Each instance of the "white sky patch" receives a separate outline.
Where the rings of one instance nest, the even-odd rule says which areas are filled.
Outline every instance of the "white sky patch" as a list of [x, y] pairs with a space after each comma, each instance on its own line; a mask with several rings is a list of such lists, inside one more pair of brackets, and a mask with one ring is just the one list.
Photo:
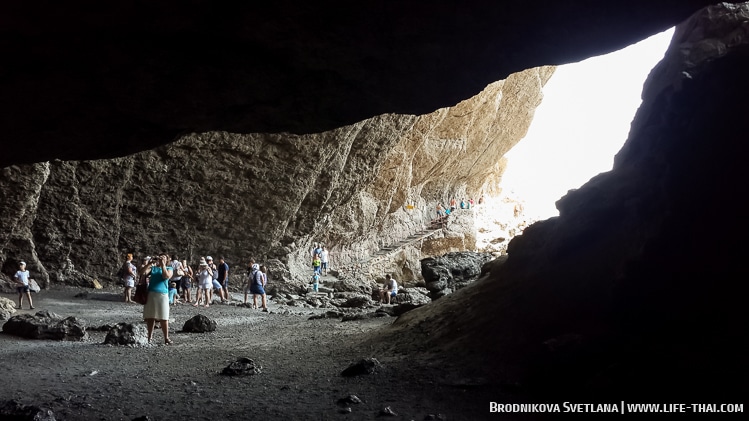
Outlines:
[[525, 202], [525, 214], [531, 218], [544, 219], [558, 215], [554, 202], [564, 195], [568, 190], [578, 188], [595, 175], [612, 169], [614, 156], [621, 148], [626, 139], [635, 113], [641, 102], [642, 86], [651, 69], [662, 59], [673, 35], [673, 28], [625, 48], [603, 56], [595, 57], [576, 63], [559, 66], [543, 90], [544, 98], [537, 110], [527, 136], [507, 154], [508, 166], [502, 182], [504, 193]]

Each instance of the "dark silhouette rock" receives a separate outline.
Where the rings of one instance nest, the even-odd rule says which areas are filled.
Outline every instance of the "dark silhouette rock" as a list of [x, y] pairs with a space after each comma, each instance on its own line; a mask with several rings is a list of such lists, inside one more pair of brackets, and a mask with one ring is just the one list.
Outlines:
[[52, 410], [34, 405], [25, 405], [15, 400], [8, 400], [0, 403], [0, 419], [18, 421], [55, 421], [56, 419]]
[[241, 357], [236, 360], [222, 370], [221, 374], [231, 376], [241, 376], [252, 375], [261, 373], [261, 367], [255, 365], [254, 361], [252, 359]]
[[345, 377], [350, 377], [362, 375], [373, 374], [380, 370], [382, 366], [378, 360], [374, 358], [367, 358], [351, 364], [351, 365], [342, 371], [341, 375]]
[[216, 321], [202, 314], [199, 314], [187, 320], [184, 324], [182, 330], [184, 332], [203, 333], [215, 331], [217, 327]]
[[463, 287], [476, 280], [480, 275], [484, 264], [493, 259], [493, 256], [489, 253], [463, 252], [454, 252], [437, 257], [422, 259], [421, 263], [422, 275], [424, 279], [431, 298], [436, 299], [453, 292]]
[[72, 341], [79, 341], [87, 339], [86, 325], [84, 321], [73, 316], [63, 319], [59, 316], [53, 313], [46, 311], [40, 311], [34, 315], [28, 314], [24, 314], [13, 316], [3, 325], [3, 332], [9, 334], [30, 339], [46, 339]]

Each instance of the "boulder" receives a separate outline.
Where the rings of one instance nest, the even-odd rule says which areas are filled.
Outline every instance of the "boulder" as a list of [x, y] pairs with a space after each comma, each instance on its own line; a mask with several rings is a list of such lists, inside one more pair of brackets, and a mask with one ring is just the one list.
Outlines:
[[148, 344], [147, 331], [145, 327], [141, 325], [134, 325], [130, 323], [119, 323], [109, 329], [104, 341], [104, 344], [115, 345], [144, 345]]
[[411, 287], [409, 288], [403, 288], [399, 289], [397, 294], [395, 298], [395, 302], [399, 304], [409, 304], [419, 306], [427, 304], [433, 300], [429, 296], [429, 292], [426, 288], [420, 287]]
[[61, 317], [53, 313], [46, 311], [39, 311], [35, 315], [27, 314], [16, 315], [10, 318], [3, 326], [3, 332], [9, 334], [30, 339], [50, 339], [55, 340], [78, 341], [88, 339], [88, 334], [86, 331], [86, 325], [84, 321], [73, 316], [62, 319]]
[[8, 400], [0, 403], [0, 419], [6, 420], [31, 421], [55, 421], [56, 419], [54, 413], [49, 409], [33, 405], [26, 405], [14, 400]]
[[346, 369], [342, 371], [341, 375], [345, 377], [350, 377], [369, 374], [373, 374], [380, 370], [382, 367], [381, 363], [375, 358], [367, 358], [351, 364]]
[[261, 373], [261, 367], [255, 365], [254, 360], [244, 357], [240, 357], [234, 362], [233, 362], [222, 370], [221, 374], [226, 375], [232, 376], [243, 375], [252, 375]]
[[15, 303], [11, 300], [4, 297], [0, 297], [0, 320], [6, 320], [10, 319], [11, 315], [15, 313], [16, 311]]
[[182, 329], [183, 332], [203, 333], [208, 332], [212, 332], [216, 330], [217, 326], [216, 321], [209, 318], [201, 314], [198, 314], [185, 322]]
[[348, 299], [340, 305], [340, 307], [351, 308], [361, 308], [368, 307], [373, 305], [372, 299], [368, 296], [358, 295], [360, 296], [355, 296]]
[[439, 257], [427, 258], [421, 260], [421, 264], [422, 274], [426, 283], [426, 287], [429, 291], [429, 297], [434, 300], [453, 292], [465, 286], [478, 279], [482, 272], [482, 268], [484, 264], [492, 260], [493, 256], [489, 253], [465, 252], [452, 252]]

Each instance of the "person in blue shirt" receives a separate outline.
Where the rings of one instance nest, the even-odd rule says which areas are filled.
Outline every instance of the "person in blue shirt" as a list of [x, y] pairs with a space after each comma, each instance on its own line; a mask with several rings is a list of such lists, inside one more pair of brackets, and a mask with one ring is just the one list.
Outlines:
[[164, 253], [153, 259], [151, 267], [147, 269], [147, 274], [150, 274], [150, 280], [148, 284], [148, 296], [147, 301], [144, 307], [144, 313], [143, 317], [146, 322], [148, 335], [148, 342], [150, 343], [152, 338], [154, 327], [157, 321], [160, 323], [166, 345], [174, 343], [169, 337], [168, 323], [169, 319], [169, 307], [168, 288], [169, 282], [173, 275], [173, 268], [167, 264], [168, 259]]
[[177, 286], [176, 282], [171, 282], [170, 287], [168, 293], [169, 304], [172, 305], [179, 303]]
[[315, 272], [313, 272], [312, 280], [313, 290], [314, 292], [318, 292], [319, 290], [319, 281], [320, 277], [316, 270]]

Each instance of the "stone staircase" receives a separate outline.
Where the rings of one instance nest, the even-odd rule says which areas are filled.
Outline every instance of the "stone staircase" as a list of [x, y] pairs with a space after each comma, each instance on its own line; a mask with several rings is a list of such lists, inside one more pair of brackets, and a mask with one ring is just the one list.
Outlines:
[[369, 273], [369, 268], [373, 265], [385, 260], [391, 255], [397, 252], [407, 246], [427, 238], [441, 231], [446, 228], [449, 220], [449, 216], [445, 216], [431, 221], [429, 226], [423, 228], [419, 231], [404, 238], [395, 243], [384, 246], [372, 255], [361, 259], [357, 262], [341, 268], [344, 271], [350, 271], [354, 273]]

